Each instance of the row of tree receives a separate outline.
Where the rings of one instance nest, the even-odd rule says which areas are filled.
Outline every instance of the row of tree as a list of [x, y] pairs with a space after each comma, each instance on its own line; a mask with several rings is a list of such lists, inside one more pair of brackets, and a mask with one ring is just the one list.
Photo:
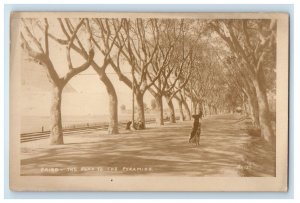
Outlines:
[[[274, 89], [275, 76], [265, 77], [269, 73], [274, 73], [275, 67], [276, 23], [268, 20], [207, 20], [185, 19], [124, 19], [108, 19], [102, 18], [80, 19], [43, 19], [22, 19], [22, 28], [20, 34], [22, 47], [33, 61], [42, 65], [47, 72], [48, 78], [52, 86], [52, 102], [50, 114], [51, 122], [50, 134], [52, 144], [63, 144], [63, 138], [61, 114], [61, 104], [63, 88], [74, 76], [91, 67], [98, 75], [101, 82], [106, 88], [109, 100], [109, 134], [118, 134], [118, 99], [113, 83], [106, 73], [108, 67], [112, 68], [122, 82], [132, 90], [133, 106], [136, 101], [138, 120], [145, 123], [144, 96], [147, 91], [153, 96], [156, 102], [156, 121], [158, 125], [164, 125], [163, 112], [163, 99], [165, 99], [169, 112], [170, 122], [176, 122], [173, 100], [178, 101], [180, 120], [191, 119], [191, 115], [201, 110], [206, 113], [223, 113], [240, 106], [244, 105], [246, 112], [250, 114], [255, 125], [261, 128], [262, 135], [267, 141], [274, 135], [270, 122], [267, 95], [267, 91]], [[65, 47], [67, 64], [54, 67], [51, 51], [55, 53], [58, 47]], [[64, 74], [59, 74], [58, 69], [65, 69]], [[79, 56], [82, 63], [74, 68], [74, 64], [78, 64]], [[193, 101], [190, 108], [187, 102], [188, 100]], [[124, 74], [130, 70], [131, 75]]]

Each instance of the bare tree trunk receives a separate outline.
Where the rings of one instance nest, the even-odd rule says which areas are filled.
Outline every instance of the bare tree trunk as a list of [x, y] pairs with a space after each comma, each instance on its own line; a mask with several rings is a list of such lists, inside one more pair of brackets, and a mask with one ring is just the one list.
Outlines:
[[138, 115], [137, 121], [139, 121], [143, 122], [145, 128], [145, 117], [144, 106], [143, 97], [144, 95], [142, 93], [138, 92], [136, 92], [136, 99], [137, 103]]
[[[208, 107], [209, 111], [209, 115], [212, 115], [212, 107], [209, 103]], [[232, 108], [230, 106], [230, 111], [232, 114]]]
[[100, 75], [99, 74], [100, 79], [104, 84], [106, 88], [108, 94], [109, 100], [109, 123], [108, 134], [117, 134], [119, 133], [118, 128], [118, 101], [115, 89], [113, 85], [110, 80], [104, 72]]
[[247, 105], [248, 103], [246, 97], [245, 99], [246, 95], [244, 94], [242, 94], [242, 109], [243, 107], [242, 114], [245, 114], [243, 115], [248, 116], [250, 112]]
[[203, 103], [203, 116], [206, 116], [207, 115], [207, 111], [206, 113], [207, 110], [206, 107], [207, 109], [206, 105], [207, 107], [205, 100]]
[[265, 140], [270, 141], [271, 141], [272, 138], [274, 138], [274, 134], [272, 129], [269, 115], [269, 111], [268, 102], [267, 98], [266, 93], [263, 89], [262, 86], [256, 78], [254, 79], [253, 80], [253, 84], [255, 88], [257, 96], [259, 111], [259, 119], [261, 130], [261, 135]]
[[61, 111], [62, 91], [63, 87], [55, 86], [53, 84], [52, 91], [52, 102], [50, 112], [50, 144], [56, 145], [65, 143], [63, 141], [62, 121], [61, 116]]
[[251, 116], [253, 121], [253, 124], [258, 127], [260, 123], [259, 120], [259, 109], [258, 105], [257, 96], [252, 93], [250, 93], [246, 91], [245, 91], [250, 109]]
[[218, 114], [216, 106], [213, 106], [214, 115], [217, 115]]
[[187, 103], [186, 100], [181, 101], [183, 102], [183, 106], [187, 115], [187, 120], [191, 120], [191, 113]]
[[163, 107], [162, 96], [161, 94], [157, 94], [155, 97], [156, 105], [157, 105], [156, 110], [157, 115], [156, 119], [156, 123], [159, 125], [164, 125], [163, 112]]
[[197, 114], [197, 103], [194, 99], [192, 102], [193, 109], [191, 110], [193, 111], [192, 114], [195, 115]]
[[250, 110], [250, 113], [251, 119], [254, 125], [256, 126], [256, 121], [254, 120], [256, 120], [254, 111], [253, 107], [254, 108], [251, 101], [251, 98], [247, 97], [248, 102]]
[[170, 123], [176, 123], [175, 113], [174, 106], [172, 100], [173, 99], [171, 99], [167, 96], [165, 96], [166, 101], [168, 105], [169, 111], [169, 119]]
[[180, 121], [184, 121], [185, 119], [185, 117], [183, 111], [183, 102], [181, 100], [177, 100], [178, 102], [179, 109], [180, 115]]
[[174, 97], [178, 103], [180, 115], [180, 121], [184, 121], [185, 119], [184, 113], [183, 110], [183, 103], [182, 99], [181, 99], [177, 96], [175, 95]]
[[201, 111], [203, 114], [203, 103], [201, 102], [200, 101], [197, 105], [198, 111], [198, 115]]

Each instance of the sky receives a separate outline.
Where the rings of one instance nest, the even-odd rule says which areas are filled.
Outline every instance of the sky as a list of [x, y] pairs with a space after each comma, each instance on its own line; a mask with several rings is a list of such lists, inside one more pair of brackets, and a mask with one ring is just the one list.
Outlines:
[[[108, 115], [108, 101], [107, 92], [104, 84], [100, 81], [99, 77], [91, 66], [87, 70], [73, 77], [65, 87], [63, 91], [62, 100], [62, 115]], [[28, 60], [28, 56], [23, 53], [25, 52], [20, 52], [22, 61], [21, 64], [22, 94], [22, 115], [27, 116], [45, 116], [49, 115], [51, 100], [51, 87], [47, 77], [45, 68], [42, 66], [32, 61]], [[118, 96], [118, 107], [120, 108], [123, 103], [127, 109], [131, 109], [132, 103], [132, 91], [122, 82], [118, 78], [116, 74], [111, 67], [108, 67], [106, 71], [114, 86]], [[50, 57], [55, 68], [59, 75], [62, 76], [66, 73], [67, 69], [66, 53], [64, 48], [55, 44], [51, 39], [50, 44]], [[82, 57], [73, 53], [71, 55], [74, 67], [83, 63]], [[145, 103], [150, 107], [150, 103], [154, 96], [146, 92], [144, 99]], [[124, 73], [130, 77], [131, 77], [130, 68], [124, 62], [123, 64]], [[101, 63], [101, 57], [97, 51], [94, 59], [97, 63]], [[174, 102], [175, 108], [177, 108], [176, 102]], [[164, 104], [166, 106], [165, 101]]]
[[[62, 115], [108, 115], [108, 101], [107, 92], [104, 84], [100, 81], [99, 77], [91, 66], [87, 70], [77, 75], [70, 80], [68, 85], [64, 89], [62, 97]], [[51, 102], [51, 98], [50, 94], [51, 90], [50, 84], [47, 78], [45, 68], [34, 62], [28, 60], [28, 56], [21, 51], [21, 68], [22, 72], [21, 76], [22, 80], [22, 115], [48, 115]], [[50, 58], [58, 74], [61, 76], [65, 75], [68, 70], [68, 66], [66, 54], [66, 49], [65, 45], [60, 45], [49, 37], [49, 50]], [[111, 79], [118, 96], [118, 106], [125, 105], [127, 109], [130, 109], [132, 105], [132, 91], [123, 82], [119, 81], [117, 75], [110, 66], [106, 70], [107, 75]], [[66, 39], [63, 35], [57, 19], [49, 18], [49, 32], [59, 38]], [[71, 56], [73, 67], [77, 67], [85, 62], [81, 56], [74, 51], [71, 51]], [[44, 36], [40, 29], [35, 29], [34, 24], [27, 23], [28, 27], [32, 30], [34, 34], [44, 47]], [[86, 48], [90, 46], [87, 40], [87, 36], [83, 30], [79, 30], [78, 35], [81, 40], [84, 47]], [[94, 61], [98, 64], [102, 66], [103, 56], [94, 46], [95, 54]], [[127, 63], [120, 61], [121, 67], [123, 73], [131, 77], [130, 69], [131, 69]], [[147, 92], [144, 97], [144, 101], [150, 108], [150, 103], [154, 96]], [[113, 49], [111, 55], [116, 55], [117, 51]], [[175, 109], [178, 108], [177, 102], [175, 100], [174, 103]], [[22, 31], [24, 32], [23, 26], [20, 26]], [[164, 100], [164, 106], [166, 106], [166, 102]], [[77, 24], [73, 21], [74, 26]], [[32, 41], [29, 45], [33, 45]]]
[[[108, 115], [108, 101], [107, 92], [104, 85], [100, 80], [96, 72], [91, 67], [90, 69], [76, 76], [70, 80], [68, 85], [65, 86], [62, 97], [62, 115]], [[51, 102], [51, 89], [50, 82], [48, 81], [44, 67], [29, 61], [25, 60], [22, 64], [22, 94], [24, 95], [22, 98], [22, 109], [23, 115], [48, 115]], [[118, 96], [118, 100], [119, 108], [123, 103], [127, 109], [130, 109], [132, 104], [131, 99], [132, 91], [122, 82], [118, 78], [112, 70], [108, 69], [107, 72], [114, 86]], [[154, 98], [148, 93], [146, 93], [144, 99], [145, 103], [150, 107], [150, 101]]]

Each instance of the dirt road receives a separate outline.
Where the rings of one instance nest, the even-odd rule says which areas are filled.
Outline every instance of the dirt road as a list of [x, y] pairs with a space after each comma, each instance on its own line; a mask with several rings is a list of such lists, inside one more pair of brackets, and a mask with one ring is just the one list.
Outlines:
[[124, 131], [117, 135], [106, 135], [105, 132], [93, 131], [86, 133], [75, 133], [64, 138], [66, 145], [56, 146], [52, 146], [48, 145], [48, 140], [39, 140], [21, 144], [21, 175], [145, 175], [168, 176], [186, 175], [187, 176], [218, 176], [222, 177], [239, 176], [275, 176], [275, 151], [272, 146], [265, 142], [259, 137], [250, 137], [245, 129], [246, 125], [246, 120], [239, 120], [239, 116], [227, 115], [205, 117], [203, 121], [200, 142], [200, 146], [197, 147], [193, 144], [188, 143], [189, 134], [191, 130], [192, 122], [188, 121], [171, 124], [166, 123], [164, 127], [157, 127], [151, 126], [147, 129], [142, 131]]

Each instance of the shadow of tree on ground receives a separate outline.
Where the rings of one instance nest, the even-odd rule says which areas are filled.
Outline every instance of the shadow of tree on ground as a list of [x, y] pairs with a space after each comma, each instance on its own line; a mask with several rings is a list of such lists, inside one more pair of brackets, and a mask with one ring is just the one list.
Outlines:
[[[203, 121], [200, 142], [200, 146], [197, 147], [188, 143], [189, 134], [191, 130], [192, 122], [180, 122], [173, 124], [167, 124], [163, 127], [151, 128], [140, 131], [132, 131], [116, 135], [107, 135], [97, 132], [89, 132], [88, 135], [80, 134], [76, 134], [65, 137], [66, 144], [60, 146], [38, 145], [36, 140], [30, 145], [22, 146], [21, 153], [22, 157], [24, 157], [21, 161], [21, 174], [24, 175], [162, 175], [175, 176], [179, 175], [194, 176], [245, 176], [249, 177], [270, 176], [275, 176], [275, 150], [267, 143], [259, 137], [252, 137], [247, 134], [247, 131], [242, 128], [240, 124], [235, 123], [238, 119], [236, 116], [228, 115], [206, 117]], [[41, 168], [52, 168], [54, 167], [62, 169], [54, 173], [50, 172], [41, 172]], [[89, 167], [94, 170], [88, 170], [80, 167]], [[67, 168], [76, 170], [70, 172]]]

